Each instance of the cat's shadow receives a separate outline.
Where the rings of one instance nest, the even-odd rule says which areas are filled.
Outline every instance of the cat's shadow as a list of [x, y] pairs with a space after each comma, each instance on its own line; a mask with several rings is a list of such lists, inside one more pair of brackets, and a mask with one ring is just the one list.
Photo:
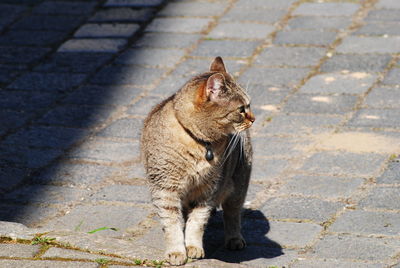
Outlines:
[[243, 250], [233, 251], [224, 248], [223, 242], [224, 238], [222, 211], [217, 211], [210, 219], [205, 231], [204, 238], [204, 245], [206, 257], [207, 258], [217, 259], [225, 262], [234, 263], [239, 263], [259, 259], [268, 259], [277, 257], [284, 254], [282, 250], [282, 246], [267, 237], [267, 235], [270, 230], [270, 226], [269, 222], [265, 216], [261, 211], [247, 209], [243, 211], [242, 226], [242, 234], [246, 240], [247, 246]]

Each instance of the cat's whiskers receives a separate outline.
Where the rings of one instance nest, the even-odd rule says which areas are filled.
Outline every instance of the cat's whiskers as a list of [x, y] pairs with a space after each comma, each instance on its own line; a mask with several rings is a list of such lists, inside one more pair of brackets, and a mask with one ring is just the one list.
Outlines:
[[235, 132], [232, 136], [223, 154], [222, 160], [220, 164], [222, 166], [234, 150], [236, 147], [241, 138], [240, 133], [241, 132]]

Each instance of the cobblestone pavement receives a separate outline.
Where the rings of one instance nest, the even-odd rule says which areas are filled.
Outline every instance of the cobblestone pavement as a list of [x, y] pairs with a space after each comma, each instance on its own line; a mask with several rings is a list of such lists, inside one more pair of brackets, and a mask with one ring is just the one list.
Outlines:
[[228, 252], [222, 248], [223, 233], [220, 210], [210, 221], [205, 234], [206, 259], [187, 264], [197, 267], [400, 267], [400, 49], [400, 1], [396, 0], [217, 0], [213, 1], [113, 0], [2, 0], [0, 4], [0, 183], [0, 267], [122, 267], [136, 265], [160, 266], [163, 253], [162, 232], [151, 204], [139, 157], [138, 140], [143, 119], [152, 106], [175, 91], [191, 76], [206, 70], [214, 56], [223, 56], [228, 68], [249, 91], [257, 119], [252, 131], [255, 150], [255, 163], [244, 215], [243, 232], [249, 246], [242, 252]]

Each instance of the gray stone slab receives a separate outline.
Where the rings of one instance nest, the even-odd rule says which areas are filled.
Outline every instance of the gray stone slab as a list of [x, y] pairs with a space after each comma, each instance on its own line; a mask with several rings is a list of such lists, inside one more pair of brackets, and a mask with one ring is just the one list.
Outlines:
[[348, 125], [353, 126], [373, 127], [382, 128], [389, 127], [398, 128], [399, 126], [400, 110], [394, 109], [360, 109], [349, 122]]
[[370, 13], [369, 11], [366, 21], [399, 21], [400, 10], [396, 9], [380, 9], [376, 10], [372, 10]]
[[400, 52], [400, 36], [378, 37], [368, 37], [350, 36], [345, 38], [341, 44], [337, 48], [338, 53], [396, 53]]
[[39, 260], [0, 260], [0, 263], [1, 267], [8, 268], [18, 267], [21, 268], [41, 268], [45, 267], [74, 268], [94, 268], [98, 267], [98, 264], [96, 263], [85, 262], [73, 261]]
[[391, 184], [400, 183], [400, 161], [394, 161], [390, 162], [387, 168], [382, 175], [377, 178], [377, 183], [382, 184]]
[[0, 110], [0, 122], [2, 126], [0, 129], [0, 131], [7, 131], [7, 130], [19, 127], [25, 123], [31, 118], [32, 118], [32, 114], [30, 114], [26, 112], [22, 112], [7, 110]]
[[105, 7], [118, 7], [120, 6], [137, 8], [146, 7], [156, 7], [162, 4], [165, 0], [109, 0], [105, 3]]
[[[333, 94], [337, 93], [352, 94], [361, 94], [367, 91], [377, 79], [377, 75], [363, 72], [341, 73], [334, 73], [320, 74], [312, 77], [301, 87], [300, 92], [305, 93], [314, 93]], [[332, 101], [327, 99], [326, 102], [328, 104]]]
[[99, 132], [98, 132], [97, 136], [108, 137], [128, 138], [139, 139], [140, 137], [140, 130], [142, 129], [143, 125], [143, 120], [139, 119], [134, 119], [125, 118], [115, 121], [105, 128]]
[[333, 57], [324, 62], [320, 68], [322, 72], [335, 72], [340, 71], [347, 70], [351, 72], [382, 72], [386, 68], [389, 63], [391, 59], [391, 55], [371, 54], [335, 54]]
[[365, 103], [368, 107], [373, 108], [400, 108], [400, 104], [398, 100], [400, 99], [400, 89], [398, 88], [391, 88], [381, 87], [379, 88], [375, 88], [368, 94], [366, 100], [365, 98]]
[[[132, 45], [135, 47], [142, 47], [165, 48], [186, 48], [190, 47], [196, 43], [200, 38], [200, 34], [191, 34], [169, 33], [146, 33]], [[179, 42], [176, 41], [179, 40]]]
[[23, 182], [25, 177], [30, 173], [29, 171], [24, 169], [25, 168], [18, 168], [7, 166], [0, 166], [0, 193], [4, 193], [9, 192], [9, 190], [15, 187]]
[[17, 258], [31, 258], [35, 256], [39, 251], [40, 249], [40, 245], [36, 245], [18, 244], [0, 244], [0, 257]]
[[279, 1], [271, 0], [240, 0], [235, 4], [240, 8], [260, 8], [281, 9], [287, 9], [292, 4], [297, 1], [295, 0], [283, 0]]
[[28, 16], [21, 18], [17, 23], [13, 24], [12, 29], [21, 30], [48, 30], [65, 31], [69, 31], [73, 30], [77, 27], [82, 23], [82, 18], [80, 17], [65, 16], [61, 15], [56, 16], [36, 15]]
[[81, 52], [104, 53], [114, 53], [119, 51], [125, 47], [127, 43], [127, 39], [117, 39], [105, 38], [87, 39], [81, 38], [83, 39], [70, 39], [63, 44], [59, 47], [58, 52]]
[[350, 16], [354, 14], [360, 7], [360, 5], [352, 3], [333, 3], [328, 2], [324, 3], [303, 3], [294, 11], [293, 15], [301, 15], [322, 16]]
[[138, 24], [118, 23], [89, 23], [81, 26], [74, 34], [75, 37], [82, 38], [128, 38], [134, 35], [138, 31], [140, 27]]
[[184, 85], [185, 85], [188, 79], [185, 77], [173, 75], [171, 75], [161, 81], [154, 89], [152, 89], [151, 93], [161, 95], [165, 97], [168, 97], [173, 94], [177, 91]]
[[40, 257], [45, 258], [50, 258], [80, 260], [90, 260], [94, 261], [97, 259], [104, 259], [110, 261], [114, 261], [125, 262], [130, 263], [130, 261], [119, 258], [111, 257], [103, 255], [89, 253], [76, 250], [67, 249], [61, 248], [51, 247]]
[[334, 29], [341, 30], [347, 28], [351, 22], [351, 18], [341, 17], [328, 17], [306, 16], [296, 16], [290, 20], [288, 25], [288, 29]]
[[225, 14], [219, 20], [223, 22], [228, 21], [250, 21], [268, 23], [272, 24], [276, 22], [282, 18], [286, 14], [286, 10], [280, 9], [272, 9], [269, 4], [261, 7], [250, 7], [243, 5], [241, 6], [239, 2], [239, 5], [235, 5]]
[[371, 176], [377, 172], [387, 157], [383, 155], [371, 153], [366, 153], [334, 152], [318, 152], [306, 160], [302, 168], [304, 170], [315, 173], [331, 174], [334, 175], [346, 174], [354, 176]]
[[218, 16], [222, 14], [228, 3], [223, 1], [219, 2], [198, 2], [171, 2], [161, 10], [158, 14], [164, 16], [180, 16], [201, 17], [205, 17]]
[[292, 264], [291, 267], [296, 268], [327, 268], [342, 267], [363, 268], [381, 268], [385, 267], [384, 264], [376, 264], [364, 263], [347, 261], [331, 259], [330, 260], [326, 259], [302, 259]]
[[145, 48], [136, 48], [132, 49], [128, 49], [115, 60], [115, 63], [120, 64], [136, 64], [162, 68], [170, 68], [177, 64], [184, 55], [184, 51], [180, 49], [167, 49]]
[[386, 76], [383, 81], [383, 84], [390, 85], [399, 85], [400, 83], [400, 68], [395, 68], [391, 70], [390, 70], [388, 74]]
[[295, 197], [287, 198], [281, 197], [278, 197], [267, 200], [269, 201], [265, 202], [261, 210], [266, 216], [267, 218], [276, 219], [282, 219], [311, 220], [317, 222], [324, 222], [328, 220], [340, 209], [344, 207], [344, 204], [336, 202], [330, 202], [312, 198], [305, 198]]
[[[16, 222], [21, 223], [27, 226], [32, 228], [33, 226], [38, 227], [42, 227], [42, 222], [46, 220], [50, 217], [54, 217], [59, 211], [58, 209], [51, 207], [40, 206], [30, 205], [12, 205], [0, 204], [0, 217], [2, 221], [12, 222]], [[9, 232], [9, 236], [18, 238], [27, 239], [32, 239], [34, 235], [28, 231], [20, 235], [15, 233], [16, 229], [15, 228], [13, 232]], [[37, 229], [33, 229], [38, 233], [39, 233]]]
[[255, 23], [247, 22], [240, 22], [234, 21], [236, 22], [222, 22], [217, 25], [208, 35], [208, 37], [213, 38], [227, 38], [250, 39], [262, 39], [266, 38], [268, 34], [269, 34], [275, 30], [274, 26], [266, 24]]
[[87, 76], [82, 74], [54, 73], [46, 73], [32, 72], [28, 72], [13, 82], [8, 88], [13, 89], [27, 90], [40, 91], [48, 91], [53, 92], [62, 91], [66, 91], [81, 84], [86, 77]]
[[128, 114], [145, 116], [150, 112], [152, 108], [163, 100], [163, 99], [157, 96], [147, 96], [142, 98], [137, 102], [128, 108], [127, 112]]
[[256, 107], [265, 110], [274, 110], [275, 107], [280, 104], [289, 93], [290, 91], [289, 89], [283, 86], [279, 87], [271, 87], [263, 85], [255, 84], [244, 84], [246, 91], [250, 95], [251, 99], [251, 104], [253, 108]]
[[244, 84], [257, 82], [259, 84], [269, 86], [284, 86], [291, 87], [296, 85], [307, 75], [310, 70], [309, 68], [266, 68], [252, 67], [248, 69], [240, 77], [239, 81]]
[[363, 184], [364, 180], [360, 178], [330, 177], [332, 176], [295, 176], [289, 180], [286, 184], [284, 184], [280, 190], [282, 193], [291, 194], [298, 194], [312, 196], [317, 196], [323, 198], [348, 198]]
[[400, 226], [397, 224], [400, 220], [400, 213], [379, 212], [375, 212], [356, 210], [351, 210], [340, 216], [330, 227], [329, 231], [333, 232], [346, 233], [360, 234], [367, 235], [375, 235], [396, 236], [400, 231]]
[[[5, 238], [9, 238], [15, 241], [19, 239], [24, 240], [31, 240], [36, 236], [38, 232], [43, 231], [43, 229], [33, 228], [29, 228], [26, 226], [20, 223], [4, 221], [0, 221], [0, 236]], [[33, 247], [34, 248], [37, 246]]]
[[145, 32], [163, 32], [184, 33], [200, 33], [206, 29], [211, 21], [211, 19], [205, 18], [156, 18], [151, 22], [149, 26], [146, 27]]
[[30, 178], [33, 183], [41, 184], [62, 185], [87, 186], [86, 187], [100, 182], [111, 175], [112, 173], [116, 171], [116, 168], [107, 166], [93, 165], [84, 164], [66, 163], [59, 163], [51, 166], [43, 170], [37, 175], [33, 176]]
[[397, 253], [400, 245], [400, 241], [380, 238], [372, 238], [348, 236], [327, 236], [321, 239], [315, 246], [315, 253], [311, 255], [324, 258], [343, 259], [352, 259], [361, 260], [380, 261], [389, 259]]
[[222, 57], [248, 57], [252, 55], [255, 49], [260, 43], [255, 41], [245, 41], [223, 40], [205, 40], [199, 44], [197, 48], [192, 53], [193, 56], [197, 56], [214, 57], [218, 55]]
[[28, 30], [15, 30], [13, 31], [9, 31], [4, 34], [0, 35], [0, 45], [5, 46], [27, 46], [48, 47], [57, 44], [62, 41], [66, 38], [68, 33], [58, 31], [42, 30], [34, 30], [36, 31]]
[[74, 158], [87, 159], [97, 161], [105, 161], [109, 162], [120, 163], [130, 161], [138, 160], [139, 154], [139, 146], [137, 142], [115, 142], [103, 139], [98, 138], [89, 141], [81, 145], [80, 147], [73, 150], [69, 153], [69, 158]]
[[393, 36], [400, 35], [400, 31], [399, 29], [400, 25], [400, 21], [383, 21], [385, 22], [379, 21], [372, 21], [366, 24], [358, 30], [355, 33], [359, 35], [386, 35]]
[[253, 135], [252, 140], [253, 150], [255, 156], [278, 157], [283, 157], [292, 158], [300, 155], [304, 153], [304, 149], [310, 144], [310, 140], [299, 138], [295, 139], [290, 137], [254, 137]]
[[60, 14], [77, 15], [85, 15], [90, 14], [97, 4], [96, 2], [91, 2], [89, 1], [81, 3], [79, 2], [55, 1], [45, 1], [38, 5], [33, 9], [33, 13], [38, 14], [49, 14], [56, 15]]
[[148, 186], [138, 185], [110, 185], [106, 186], [91, 197], [91, 200], [96, 201], [115, 201], [124, 202], [145, 203], [151, 203], [151, 197], [150, 192]]
[[266, 49], [256, 58], [255, 63], [259, 65], [266, 66], [288, 66], [305, 67], [317, 65], [319, 61], [325, 54], [326, 50], [322, 48], [296, 47], [280, 47], [274, 46]]
[[400, 9], [400, 2], [399, 2], [395, 0], [382, 0], [378, 2], [376, 6], [377, 8], [392, 9]]
[[278, 32], [274, 41], [275, 44], [288, 44], [307, 45], [311, 45], [326, 46], [332, 43], [336, 38], [336, 32], [331, 31], [311, 30], [297, 30], [293, 31], [282, 31]]
[[34, 62], [40, 59], [46, 55], [51, 50], [50, 48], [40, 47], [19, 47], [13, 46], [11, 47], [0, 47], [0, 59], [2, 63], [23, 64], [29, 64]]
[[280, 176], [290, 165], [289, 161], [285, 159], [264, 159], [256, 158], [253, 163], [252, 174], [251, 176], [252, 180], [263, 181], [267, 181], [271, 179], [279, 178]]
[[363, 207], [367, 207], [387, 209], [400, 209], [400, 188], [398, 187], [391, 188], [381, 187], [377, 187], [372, 189], [366, 197], [361, 200], [359, 204]]
[[108, 230], [102, 230], [95, 233], [102, 236], [119, 236], [128, 228], [138, 223], [146, 217], [149, 212], [142, 208], [127, 206], [103, 205], [79, 205], [71, 210], [68, 214], [59, 217], [47, 223], [45, 227], [56, 229], [67, 229], [72, 231], [87, 232], [103, 227], [116, 228], [118, 231]]
[[117, 8], [98, 9], [93, 16], [89, 18], [88, 22], [109, 22], [113, 23], [118, 22], [137, 22], [141, 23], [150, 20], [154, 15], [154, 9], [147, 8], [133, 9], [129, 7], [115, 7]]
[[128, 105], [143, 92], [143, 89], [133, 86], [114, 85], [104, 86], [89, 85], [87, 86], [83, 86], [75, 90], [66, 97], [62, 102], [66, 104], [87, 105], [106, 105], [113, 106]]
[[138, 66], [107, 66], [100, 71], [96, 73], [96, 74], [91, 81], [93, 84], [108, 85], [124, 85], [145, 86], [149, 86], [162, 76], [165, 70], [152, 68], [146, 68]]

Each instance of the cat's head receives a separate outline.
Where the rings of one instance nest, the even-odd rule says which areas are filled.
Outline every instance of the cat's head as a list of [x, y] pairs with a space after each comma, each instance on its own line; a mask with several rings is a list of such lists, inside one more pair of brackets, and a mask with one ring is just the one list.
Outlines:
[[224, 136], [240, 132], [250, 127], [256, 119], [251, 111], [250, 106], [250, 98], [245, 91], [234, 79], [227, 71], [224, 63], [221, 57], [217, 57], [213, 61], [210, 66], [209, 72], [203, 74], [194, 78], [185, 86], [189, 92], [194, 92], [192, 103], [193, 110], [190, 115], [191, 120], [201, 132], [208, 136], [212, 135], [217, 136]]

